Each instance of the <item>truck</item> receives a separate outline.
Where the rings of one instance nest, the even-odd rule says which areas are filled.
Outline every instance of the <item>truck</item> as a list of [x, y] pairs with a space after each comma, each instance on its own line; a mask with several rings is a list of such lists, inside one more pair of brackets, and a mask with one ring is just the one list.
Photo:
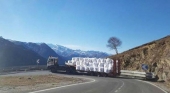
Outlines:
[[51, 72], [55, 73], [54, 72], [64, 71], [68, 74], [75, 74], [86, 73], [87, 75], [96, 76], [100, 76], [107, 77], [105, 76], [115, 77], [120, 75], [121, 74], [120, 69], [120, 60], [118, 59], [102, 58], [89, 58], [77, 57], [73, 57], [72, 60], [67, 60], [69, 61], [65, 62], [65, 65], [61, 65], [57, 64], [59, 63], [58, 61], [58, 57], [52, 57], [50, 56], [47, 61], [47, 70], [48, 68]]

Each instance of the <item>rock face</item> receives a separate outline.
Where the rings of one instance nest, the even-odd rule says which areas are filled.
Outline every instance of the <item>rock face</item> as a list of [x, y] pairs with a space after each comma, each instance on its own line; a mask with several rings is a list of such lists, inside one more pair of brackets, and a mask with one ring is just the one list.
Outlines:
[[149, 67], [149, 68], [148, 72], [152, 72], [159, 77], [159, 80], [170, 80], [170, 47], [170, 36], [167, 36], [158, 40], [156, 40], [134, 48], [117, 55], [111, 56], [111, 58], [118, 58], [120, 59], [122, 63], [121, 67], [122, 69], [131, 70], [137, 70], [142, 71], [141, 65], [143, 64], [147, 64]]

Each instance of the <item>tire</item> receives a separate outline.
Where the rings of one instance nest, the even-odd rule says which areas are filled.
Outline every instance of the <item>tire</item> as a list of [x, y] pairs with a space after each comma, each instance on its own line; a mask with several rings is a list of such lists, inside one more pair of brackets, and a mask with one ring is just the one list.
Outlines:
[[55, 73], [55, 69], [53, 67], [51, 70], [52, 73]]
[[90, 77], [91, 76], [94, 76], [94, 73], [93, 72], [89, 72]]
[[67, 74], [70, 74], [70, 70], [68, 68], [66, 71]]
[[100, 73], [96, 73], [97, 77], [101, 77]]
[[107, 77], [109, 76], [105, 73], [104, 72], [103, 77]]

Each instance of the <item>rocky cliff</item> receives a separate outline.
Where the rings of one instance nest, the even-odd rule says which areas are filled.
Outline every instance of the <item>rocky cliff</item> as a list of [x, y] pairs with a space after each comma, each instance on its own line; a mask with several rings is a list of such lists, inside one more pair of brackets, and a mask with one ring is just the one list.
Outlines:
[[143, 64], [147, 64], [149, 67], [148, 73], [149, 72], [154, 72], [159, 78], [159, 80], [170, 80], [170, 47], [170, 35], [168, 36], [167, 36], [158, 40], [153, 41], [140, 46], [134, 48], [124, 52], [117, 55], [111, 56], [111, 58], [119, 58], [121, 60], [122, 64], [121, 68], [123, 69], [132, 70], [137, 70], [142, 71], [141, 65]]

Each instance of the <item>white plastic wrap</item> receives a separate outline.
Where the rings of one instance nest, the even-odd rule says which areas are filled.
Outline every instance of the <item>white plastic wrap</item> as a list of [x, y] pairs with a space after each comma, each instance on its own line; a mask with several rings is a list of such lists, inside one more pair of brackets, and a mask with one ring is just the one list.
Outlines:
[[76, 70], [80, 70], [80, 66], [76, 66]]
[[89, 65], [89, 69], [90, 71], [94, 71], [93, 64], [90, 60]]
[[109, 72], [111, 70], [113, 70], [113, 64], [108, 64], [108, 68]]
[[80, 61], [76, 61], [76, 66], [79, 66], [80, 65]]
[[80, 56], [79, 61], [83, 61], [83, 57], [82, 59]]
[[98, 67], [97, 66], [93, 66], [93, 70], [94, 72], [98, 72]]
[[76, 61], [71, 61], [73, 65], [76, 65]]
[[90, 71], [94, 71], [94, 67], [92, 66], [90, 66], [89, 69]]
[[104, 64], [104, 62], [100, 62], [99, 64], [98, 62], [98, 67], [104, 67], [105, 62]]
[[72, 63], [72, 60], [68, 60], [68, 63]]
[[83, 66], [84, 65], [84, 61], [80, 61], [80, 65]]
[[73, 56], [72, 61], [79, 61], [80, 57], [74, 57]]
[[85, 70], [84, 66], [80, 66], [80, 70], [85, 71]]
[[93, 62], [97, 62], [97, 59], [95, 58], [93, 58], [89, 61]]
[[84, 66], [85, 70], [86, 71], [90, 71], [88, 66]]
[[[89, 71], [99, 72], [110, 73], [111, 70], [112, 72], [113, 68], [113, 60], [109, 58], [105, 59], [99, 58], [87, 58], [77, 57], [73, 57], [71, 61], [67, 61], [70, 63], [72, 62], [75, 66], [76, 64], [76, 70]], [[117, 61], [116, 63], [118, 64]]]
[[100, 63], [101, 61], [101, 59], [97, 59], [97, 63]]
[[108, 67], [109, 65], [110, 64], [106, 63], [104, 65], [104, 71], [105, 73], [109, 73]]
[[99, 67], [101, 68], [98, 68], [98, 72], [104, 72], [104, 68], [103, 67]]
[[104, 72], [104, 62], [100, 60], [100, 62], [98, 64], [98, 72]]

